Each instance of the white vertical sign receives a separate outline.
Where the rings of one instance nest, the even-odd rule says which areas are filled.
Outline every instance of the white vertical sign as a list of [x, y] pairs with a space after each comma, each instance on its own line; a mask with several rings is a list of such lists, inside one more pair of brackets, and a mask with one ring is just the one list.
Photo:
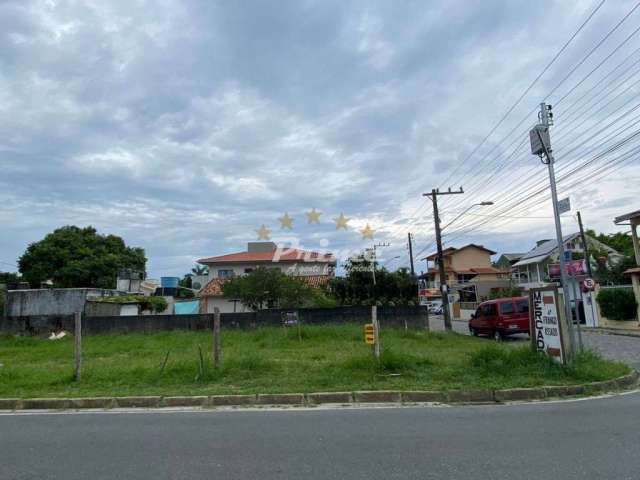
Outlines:
[[558, 296], [556, 287], [545, 287], [547, 288], [530, 289], [530, 329], [532, 342], [535, 349], [548, 355], [556, 361], [563, 364], [565, 363], [565, 355], [563, 347], [561, 322], [558, 307]]

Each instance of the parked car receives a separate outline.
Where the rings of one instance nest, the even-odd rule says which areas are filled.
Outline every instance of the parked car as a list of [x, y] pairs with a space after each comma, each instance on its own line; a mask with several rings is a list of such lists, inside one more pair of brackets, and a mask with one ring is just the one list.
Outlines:
[[442, 302], [438, 300], [434, 301], [431, 301], [427, 302], [428, 311], [430, 314], [434, 314], [439, 315], [437, 314], [442, 314]]
[[509, 335], [520, 333], [529, 333], [529, 303], [527, 297], [511, 297], [492, 300], [481, 303], [471, 317], [469, 321], [469, 330], [472, 335], [488, 335], [500, 340]]

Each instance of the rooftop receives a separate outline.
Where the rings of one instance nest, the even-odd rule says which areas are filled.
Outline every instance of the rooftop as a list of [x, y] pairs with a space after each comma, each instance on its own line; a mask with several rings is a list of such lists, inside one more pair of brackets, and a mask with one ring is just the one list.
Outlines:
[[509, 260], [511, 261], [514, 260], [518, 260], [524, 256], [526, 254], [524, 253], [504, 253], [503, 256]]
[[[474, 248], [488, 252], [491, 256], [498, 252], [496, 252], [486, 248], [482, 245], [478, 245], [472, 243], [459, 248], [453, 247], [449, 247], [443, 250], [443, 256], [449, 256], [468, 248]], [[439, 254], [436, 252], [424, 258], [427, 260], [435, 260]]]
[[238, 252], [217, 256], [201, 258], [197, 262], [203, 264], [224, 263], [263, 262], [285, 262], [308, 261], [331, 263], [336, 263], [335, 257], [330, 253], [321, 253], [313, 251], [284, 247], [279, 248], [274, 242], [249, 242], [247, 251]]
[[637, 210], [632, 212], [619, 216], [614, 219], [614, 223], [617, 224], [631, 220], [631, 219], [640, 218], [640, 210]]

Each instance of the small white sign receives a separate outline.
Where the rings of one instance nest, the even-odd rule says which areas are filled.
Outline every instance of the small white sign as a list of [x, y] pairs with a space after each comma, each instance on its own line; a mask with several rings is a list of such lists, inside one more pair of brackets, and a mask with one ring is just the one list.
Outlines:
[[535, 349], [548, 355], [556, 361], [563, 364], [565, 363], [565, 357], [562, 339], [562, 335], [561, 322], [558, 310], [558, 303], [557, 288], [547, 288], [533, 289], [530, 290], [530, 322], [531, 340]]
[[568, 197], [563, 199], [562, 199], [557, 202], [558, 211], [559, 215], [570, 211], [571, 209], [570, 198]]

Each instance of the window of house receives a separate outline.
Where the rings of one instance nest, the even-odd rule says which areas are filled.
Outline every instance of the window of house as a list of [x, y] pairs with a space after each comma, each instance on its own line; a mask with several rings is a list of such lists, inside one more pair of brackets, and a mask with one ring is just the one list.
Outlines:
[[244, 271], [245, 275], [246, 274], [253, 272], [255, 270], [252, 268], [245, 268]]
[[529, 304], [528, 300], [524, 299], [525, 300], [518, 300], [516, 303], [516, 308], [518, 313], [528, 313], [529, 311]]
[[234, 272], [233, 269], [221, 269], [219, 270], [218, 271], [218, 278], [231, 278], [234, 276]]
[[506, 315], [515, 313], [514, 312], [514, 306], [512, 302], [509, 302], [505, 303], [501, 303], [500, 306], [500, 310], [501, 314]]

